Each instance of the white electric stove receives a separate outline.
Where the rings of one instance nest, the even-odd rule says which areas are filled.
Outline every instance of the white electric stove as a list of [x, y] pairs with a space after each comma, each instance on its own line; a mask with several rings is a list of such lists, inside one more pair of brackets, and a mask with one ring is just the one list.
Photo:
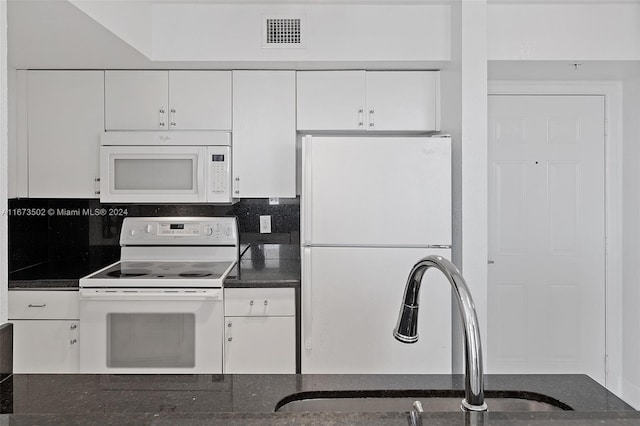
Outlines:
[[129, 217], [124, 219], [120, 236], [121, 260], [80, 280], [80, 372], [85, 373], [170, 373], [203, 373], [214, 374], [222, 372], [223, 333], [224, 316], [223, 307], [223, 281], [236, 264], [239, 256], [239, 241], [236, 217]]

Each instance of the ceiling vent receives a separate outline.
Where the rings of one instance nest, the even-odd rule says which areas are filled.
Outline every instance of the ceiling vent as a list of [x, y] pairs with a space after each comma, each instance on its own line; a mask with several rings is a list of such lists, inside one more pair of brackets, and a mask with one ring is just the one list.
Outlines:
[[304, 47], [304, 17], [276, 16], [265, 16], [263, 19], [263, 41], [262, 46], [266, 48], [300, 48]]

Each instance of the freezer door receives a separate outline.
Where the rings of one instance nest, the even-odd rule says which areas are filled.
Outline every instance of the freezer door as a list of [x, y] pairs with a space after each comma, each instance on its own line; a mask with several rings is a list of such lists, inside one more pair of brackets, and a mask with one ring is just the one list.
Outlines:
[[303, 142], [302, 240], [304, 245], [361, 245], [406, 246], [451, 245], [451, 140], [447, 137], [316, 137], [306, 136]]
[[377, 248], [322, 248], [303, 248], [302, 315], [302, 373], [347, 373], [446, 374], [451, 372], [451, 287], [440, 271], [431, 269], [426, 272], [422, 283], [419, 320], [419, 342], [412, 344], [404, 344], [394, 339], [392, 332], [397, 320], [408, 275], [415, 262], [428, 255], [435, 254], [450, 258], [450, 250]]

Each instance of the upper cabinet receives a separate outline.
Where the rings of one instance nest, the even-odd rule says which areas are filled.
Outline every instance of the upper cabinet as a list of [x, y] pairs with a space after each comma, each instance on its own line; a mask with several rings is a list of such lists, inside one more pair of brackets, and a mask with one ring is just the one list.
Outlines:
[[159, 70], [135, 71], [118, 71], [105, 71], [105, 130], [231, 130], [232, 122], [232, 76], [231, 71], [163, 71]]
[[233, 196], [237, 198], [262, 198], [271, 197], [294, 198], [296, 194], [296, 130], [295, 126], [296, 110], [296, 76], [294, 71], [247, 71], [233, 71], [233, 136], [232, 140], [233, 178], [234, 183]]
[[22, 132], [27, 138], [21, 142], [27, 146], [27, 171], [17, 170], [18, 174], [27, 173], [28, 193], [19, 195], [35, 198], [97, 198], [96, 180], [99, 175], [99, 152], [100, 136], [104, 128], [104, 71], [28, 71], [26, 81], [26, 119], [21, 117], [19, 126], [26, 126]]
[[427, 132], [440, 130], [439, 72], [435, 71], [298, 71], [297, 76], [297, 130], [308, 130], [409, 131]]

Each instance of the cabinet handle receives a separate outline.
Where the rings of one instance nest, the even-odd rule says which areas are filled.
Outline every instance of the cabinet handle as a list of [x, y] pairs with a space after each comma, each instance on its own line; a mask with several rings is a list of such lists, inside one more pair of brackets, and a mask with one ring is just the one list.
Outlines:
[[250, 306], [253, 306], [254, 304], [254, 300], [252, 300], [249, 302]]
[[374, 126], [374, 121], [375, 117], [374, 116], [375, 112], [373, 108], [369, 110], [369, 127], [373, 128]]
[[72, 339], [70, 342], [71, 345], [73, 345], [77, 343], [77, 339]]
[[171, 108], [170, 111], [170, 126], [172, 127], [176, 127], [175, 117], [176, 111], [176, 109], [175, 108]]
[[28, 307], [33, 308], [41, 308], [46, 307], [46, 303], [42, 304], [28, 304]]
[[364, 125], [364, 109], [362, 108], [361, 107], [358, 111], [358, 127], [362, 128]]
[[227, 338], [228, 342], [231, 342], [232, 341], [232, 337], [230, 336]]
[[94, 179], [94, 183], [95, 195], [100, 195], [100, 177], [95, 177]]
[[268, 305], [268, 301], [266, 299], [264, 302], [264, 306], [267, 306]]
[[159, 110], [159, 127], [165, 127], [166, 123], [165, 124], [165, 119], [164, 115], [165, 113], [165, 109], [162, 107], [160, 107]]
[[227, 327], [232, 327], [232, 323], [230, 320], [227, 325]]
[[70, 330], [74, 330], [77, 329], [77, 325], [76, 324], [72, 324], [70, 327]]
[[234, 179], [233, 183], [234, 189], [234, 194], [238, 195], [239, 194], [240, 178], [241, 177], [236, 176]]

